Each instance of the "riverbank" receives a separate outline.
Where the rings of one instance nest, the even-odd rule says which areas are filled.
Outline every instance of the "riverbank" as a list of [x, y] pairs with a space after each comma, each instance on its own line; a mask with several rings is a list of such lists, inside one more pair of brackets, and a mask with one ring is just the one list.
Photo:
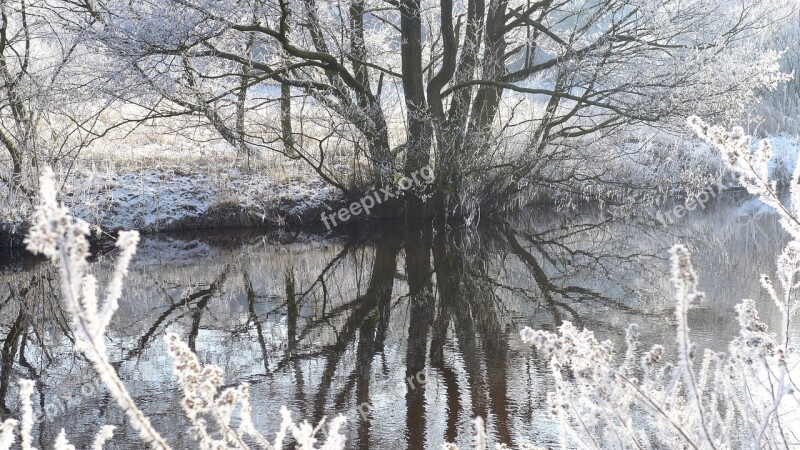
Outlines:
[[[185, 147], [170, 147], [163, 145], [144, 145], [121, 148], [113, 152], [87, 152], [72, 164], [53, 166], [59, 190], [59, 198], [75, 217], [79, 217], [90, 224], [94, 235], [115, 235], [118, 230], [136, 229], [145, 234], [197, 229], [302, 227], [308, 225], [323, 212], [336, 207], [343, 202], [340, 192], [323, 181], [301, 161], [280, 159], [267, 155], [249, 160], [239, 157], [225, 145], [210, 144]], [[0, 247], [20, 247], [34, 206], [26, 196], [12, 194], [0, 181]]]
[[[104, 174], [93, 180], [77, 179], [73, 182], [72, 189], [61, 198], [74, 214], [91, 224], [94, 236], [115, 235], [118, 230], [136, 229], [145, 234], [171, 231], [236, 228], [292, 228], [316, 226], [321, 213], [337, 207], [344, 201], [333, 189], [317, 181], [288, 180], [284, 183], [276, 183], [256, 174], [236, 173], [234, 169], [222, 175], [187, 174], [148, 169], [134, 174]], [[0, 247], [20, 247], [28, 226], [27, 220], [0, 220]], [[219, 177], [227, 179], [227, 185], [221, 186]]]
[[[88, 151], [72, 164], [54, 167], [60, 191], [59, 197], [75, 216], [87, 221], [99, 239], [115, 236], [117, 231], [135, 229], [145, 234], [173, 231], [242, 228], [284, 230], [313, 229], [326, 230], [320, 215], [337, 211], [348, 203], [341, 192], [324, 181], [305, 162], [267, 154], [249, 159], [237, 157], [235, 150], [223, 144], [175, 146], [144, 144], [116, 149], [113, 154], [106, 151]], [[628, 185], [652, 185], [663, 197], [646, 201], [650, 206], [663, 204], [665, 199], [683, 195], [693, 197], [718, 184], [719, 173], [712, 170], [697, 174], [693, 180], [684, 179], [687, 172], [673, 158], [657, 165], [661, 169], [649, 174], [627, 171]], [[33, 205], [25, 196], [14, 196], [0, 181], [0, 248], [21, 248]], [[543, 188], [528, 199], [528, 203], [570, 208], [592, 199], [594, 195], [620, 195], [625, 215], [649, 205], [634, 206], [624, 191], [609, 191], [613, 186], [589, 185], [561, 194]], [[774, 156], [769, 168], [773, 179], [788, 181], [797, 155], [798, 139], [786, 136], [771, 137]], [[714, 167], [708, 152], [701, 143], [684, 152], [685, 164], [702, 159]], [[670, 190], [671, 185], [694, 186], [693, 191], [683, 193]], [[347, 168], [343, 163], [336, 177], [341, 181], [349, 178]], [[363, 214], [350, 220], [357, 221], [367, 216]]]

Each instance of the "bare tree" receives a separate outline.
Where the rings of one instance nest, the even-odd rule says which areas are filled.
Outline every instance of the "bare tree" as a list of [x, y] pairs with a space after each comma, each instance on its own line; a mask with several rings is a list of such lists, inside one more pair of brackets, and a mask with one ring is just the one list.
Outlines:
[[[520, 191], [531, 185], [567, 185], [578, 180], [599, 177], [588, 153], [572, 151], [626, 128], [642, 126], [668, 127], [692, 112], [734, 118], [758, 88], [773, 87], [783, 79], [775, 64], [779, 54], [753, 56], [746, 51], [770, 13], [754, 3], [660, 0], [567, 1], [563, 0], [362, 0], [338, 1], [296, 0], [264, 1], [149, 0], [135, 3], [88, 1], [84, 5], [95, 22], [98, 40], [172, 105], [180, 105], [184, 113], [201, 115], [237, 148], [268, 148], [306, 161], [323, 179], [351, 194], [370, 184], [383, 185], [432, 163], [437, 173], [434, 208], [414, 208], [411, 214], [468, 215], [482, 209], [492, 213], [510, 204]], [[345, 142], [353, 155], [349, 174], [332, 160]], [[269, 108], [280, 103], [279, 121], [270, 121]], [[152, 102], [154, 112], [165, 103]]]
[[87, 24], [83, 18], [84, 10], [69, 3], [38, 0], [2, 0], [0, 4], [0, 98], [0, 143], [10, 157], [10, 172], [0, 173], [0, 179], [27, 196], [32, 196], [31, 184], [41, 162], [52, 164], [61, 161], [74, 161], [80, 151], [92, 142], [106, 134], [115, 125], [104, 122], [104, 114], [111, 102], [97, 90], [104, 80], [91, 72], [102, 62], [102, 57], [92, 54], [85, 45], [85, 28]]

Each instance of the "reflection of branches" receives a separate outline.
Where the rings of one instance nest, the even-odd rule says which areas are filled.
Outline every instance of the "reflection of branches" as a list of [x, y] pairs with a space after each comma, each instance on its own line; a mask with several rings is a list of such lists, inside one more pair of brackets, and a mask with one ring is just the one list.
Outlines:
[[567, 310], [572, 316], [575, 321], [580, 325], [580, 318], [576, 311], [564, 303], [556, 300], [553, 293], [560, 289], [552, 284], [534, 256], [523, 248], [517, 240], [512, 230], [508, 230], [506, 234], [506, 238], [512, 252], [528, 267], [536, 282], [545, 301], [549, 304], [557, 325], [562, 322], [562, 317], [557, 307], [560, 306]]
[[463, 360], [469, 386], [466, 390], [471, 396], [472, 416], [495, 417], [500, 441], [511, 443], [508, 416], [507, 382], [505, 365], [508, 347], [508, 333], [496, 308], [497, 299], [491, 286], [480, 282], [480, 278], [469, 277], [470, 272], [486, 273], [489, 245], [479, 245], [466, 251], [458, 247], [456, 238], [439, 232], [434, 239], [432, 248], [440, 303], [437, 315], [439, 320], [434, 329], [434, 342], [437, 349], [442, 348], [446, 337], [446, 331], [452, 323], [459, 350]]
[[262, 358], [264, 362], [264, 369], [266, 374], [270, 373], [269, 366], [269, 353], [266, 346], [266, 340], [264, 336], [262, 322], [255, 309], [255, 303], [257, 295], [253, 287], [253, 284], [248, 272], [245, 270], [243, 274], [248, 303], [248, 324], [251, 320], [256, 328], [257, 338], [262, 354]]
[[347, 241], [342, 249], [326, 266], [320, 273], [313, 283], [304, 291], [297, 294], [297, 300], [303, 300], [309, 293], [313, 291], [317, 284], [325, 285], [325, 279], [329, 274], [329, 272], [336, 268], [346, 255], [347, 256], [353, 248], [353, 242]]
[[[317, 277], [305, 291], [295, 294], [295, 303], [299, 304], [308, 297], [311, 293], [315, 292], [315, 288], [319, 285], [321, 289], [323, 298], [323, 315], [326, 309], [328, 301], [328, 294], [329, 290], [326, 283], [326, 280], [348, 254], [350, 254], [354, 247], [354, 242], [348, 240], [341, 251], [330, 261]], [[288, 307], [288, 298], [287, 301], [278, 305], [270, 311], [266, 313], [267, 316], [281, 312], [283, 309]], [[298, 339], [302, 339], [305, 336], [302, 336]]]
[[[348, 302], [344, 302], [327, 312], [328, 292], [327, 287], [321, 274], [313, 284], [319, 284], [323, 292], [323, 308], [318, 318], [310, 320], [304, 328], [297, 336], [298, 341], [302, 341], [312, 332], [325, 325], [329, 326], [337, 336], [337, 343], [340, 339], [339, 333], [351, 331], [355, 325], [351, 322], [354, 318], [355, 312], [363, 310], [365, 307], [369, 309], [369, 304], [372, 299], [369, 294], [369, 286], [366, 293]], [[385, 257], [381, 255], [382, 251], [381, 246], [377, 248], [371, 278], [369, 285], [373, 290], [377, 288], [374, 284], [376, 275], [375, 271], [377, 267], [379, 259], [384, 259]], [[344, 326], [341, 331], [336, 328], [332, 323], [336, 317], [352, 312], [348, 318]], [[345, 256], [344, 249], [326, 267], [324, 272], [331, 270], [333, 264]], [[301, 297], [307, 296], [312, 290], [309, 289], [298, 295], [298, 304]], [[349, 246], [345, 248], [350, 252], [354, 251], [355, 247]], [[326, 351], [322, 351], [314, 354], [315, 356]], [[394, 270], [392, 276], [392, 281], [394, 278]]]
[[393, 239], [385, 244], [376, 248], [369, 284], [364, 294], [351, 303], [356, 305], [337, 334], [336, 342], [326, 348], [327, 356], [314, 408], [314, 417], [320, 418], [323, 416], [324, 406], [341, 355], [350, 343], [357, 337], [359, 342], [356, 361], [357, 381], [356, 397], [362, 402], [362, 398], [368, 398], [368, 378], [372, 357], [382, 346], [382, 340], [386, 330], [376, 330], [376, 325], [380, 327], [388, 326], [388, 317], [380, 321], [381, 314], [388, 314], [387, 306], [390, 302], [396, 268], [396, 259], [400, 248]]
[[[614, 312], [644, 314], [616, 300], [617, 289], [589, 283], [611, 279], [613, 264], [648, 255], [618, 251], [607, 228], [612, 225], [607, 219], [594, 223], [557, 223], [542, 229], [484, 228], [479, 234], [451, 230], [434, 235], [430, 227], [405, 233], [402, 242], [396, 233], [366, 244], [352, 238], [341, 248], [326, 252], [324, 261], [316, 254], [299, 256], [301, 263], [289, 265], [281, 283], [264, 288], [249, 265], [232, 263], [207, 284], [181, 291], [182, 283], [147, 283], [148, 294], [164, 292], [163, 303], [145, 314], [147, 330], [136, 330], [134, 349], [126, 349], [121, 363], [138, 356], [173, 323], [184, 323], [193, 348], [201, 328], [207, 326], [212, 300], [234, 280], [228, 277], [231, 270], [242, 276], [242, 301], [247, 301], [246, 321], [234, 319], [217, 330], [252, 337], [244, 344], [252, 354], [253, 384], [276, 380], [293, 386], [289, 397], [297, 411], [314, 420], [375, 398], [373, 374], [380, 371], [379, 362], [405, 357], [398, 368], [407, 378], [425, 370], [443, 394], [447, 412], [441, 423], [447, 441], [458, 438], [460, 416], [491, 416], [497, 436], [511, 444], [511, 414], [517, 414], [511, 403], [511, 360], [517, 357], [508, 343], [517, 337], [512, 331], [521, 314], [530, 319], [537, 306], [545, 319], [581, 321], [584, 302], [591, 300], [613, 308]], [[424, 447], [426, 434], [431, 428], [426, 386], [418, 386], [397, 398], [405, 407], [405, 426], [408, 448]], [[271, 334], [269, 326], [276, 315], [285, 320], [285, 339]], [[366, 424], [358, 424], [359, 444], [369, 440]], [[398, 257], [403, 249], [403, 275], [398, 275]], [[393, 286], [399, 283], [402, 295], [393, 296]], [[406, 333], [404, 342], [397, 343], [396, 333]], [[30, 333], [29, 349], [38, 339]], [[314, 272], [303, 272], [307, 265], [315, 267]], [[306, 257], [317, 259], [306, 265]], [[272, 258], [263, 264], [277, 264]]]
[[[289, 356], [296, 352], [297, 340], [297, 324], [299, 317], [296, 295], [296, 286], [293, 266], [286, 273], [285, 278], [287, 309], [287, 335], [288, 341], [286, 349], [286, 355]], [[296, 392], [296, 398], [301, 406], [301, 416], [305, 417], [306, 413], [304, 406], [304, 402], [300, 401], [304, 398], [304, 381], [302, 371], [297, 360], [292, 363], [295, 378]], [[265, 366], [267, 361], [265, 358]]]
[[[576, 249], [568, 246], [565, 236], [572, 237], [594, 230], [604, 231], [611, 222], [604, 220], [597, 223], [584, 223], [554, 228], [539, 233], [518, 231], [506, 223], [504, 229], [504, 235], [510, 250], [530, 271], [541, 295], [550, 307], [557, 325], [563, 321], [559, 308], [569, 312], [573, 321], [579, 325], [583, 323], [579, 313], [567, 302], [558, 299], [565, 299], [571, 302], [589, 300], [595, 301], [620, 311], [642, 315], [654, 315], [629, 306], [618, 299], [612, 298], [594, 289], [578, 285], [563, 285], [556, 282], [571, 278], [581, 271], [590, 271], [594, 277], [604, 276], [606, 280], [614, 279], [613, 275], [606, 266], [606, 261], [610, 260], [616, 263], [631, 261], [644, 257], [656, 257], [656, 255], [641, 252], [622, 254], [601, 251], [596, 242], [590, 250]], [[518, 240], [518, 236], [525, 238], [530, 247], [536, 249], [541, 256], [560, 276], [554, 277], [548, 274], [533, 254]], [[519, 289], [509, 286], [502, 286], [508, 290]]]
[[[14, 297], [13, 293], [11, 292], [9, 294], [4, 301], [0, 305], [0, 312], [7, 306]], [[9, 291], [11, 291], [11, 283], [8, 283]]]
[[[53, 268], [42, 265], [38, 267], [25, 287], [19, 281], [15, 287], [8, 283], [10, 294], [8, 301], [13, 299], [18, 301], [9, 304], [24, 309], [29, 322], [34, 324], [31, 330], [38, 339], [38, 348], [42, 353], [42, 358], [50, 363], [53, 359], [50, 353], [51, 349], [46, 345], [44, 335], [48, 334], [44, 328], [49, 318], [53, 321], [60, 331], [70, 342], [74, 344], [74, 339], [67, 323], [64, 309], [58, 299], [58, 291], [59, 287], [54, 284]], [[42, 315], [40, 324], [32, 321], [35, 315], [38, 308]]]
[[[293, 367], [298, 403], [303, 404], [303, 376], [298, 365], [299, 361], [323, 357], [324, 365], [316, 390], [313, 408], [308, 414], [320, 419], [325, 415], [325, 406], [328, 402], [336, 371], [340, 368], [343, 354], [351, 344], [357, 342], [355, 368], [347, 375], [344, 389], [334, 393], [332, 397], [336, 408], [340, 408], [350, 394], [354, 393], [357, 402], [362, 403], [370, 399], [369, 384], [373, 357], [382, 351], [390, 320], [391, 297], [396, 270], [396, 262], [400, 247], [397, 238], [391, 237], [375, 247], [375, 253], [366, 290], [360, 295], [329, 310], [325, 306], [317, 319], [307, 320], [302, 329], [298, 323], [301, 301], [320, 289], [324, 295], [323, 302], [327, 305], [328, 290], [326, 282], [346, 255], [353, 253], [355, 247], [350, 243], [330, 261], [309, 287], [300, 292], [296, 290], [293, 271], [286, 274], [286, 305], [288, 339], [286, 351], [281, 359], [275, 363], [272, 370], [266, 370], [266, 374], [271, 376], [288, 367]], [[335, 337], [335, 342], [313, 351], [299, 352], [297, 344], [322, 327], [328, 327]], [[369, 423], [363, 422], [359, 429], [360, 443], [365, 446], [368, 442]], [[251, 316], [258, 330], [261, 320], [251, 310]], [[266, 352], [266, 341], [260, 342], [262, 352]], [[337, 319], [343, 315], [347, 315], [343, 322]], [[255, 294], [249, 287], [251, 298]]]
[[[430, 274], [432, 270], [430, 261], [431, 245], [431, 231], [429, 226], [424, 228], [420, 239], [408, 239], [405, 244], [406, 268], [409, 289], [408, 300], [409, 317], [406, 353], [406, 362], [405, 379], [415, 380], [417, 375], [425, 370], [428, 337], [431, 325], [431, 319], [435, 312], [435, 302]], [[406, 433], [408, 437], [408, 449], [424, 448], [424, 434], [426, 418], [425, 413], [425, 384], [414, 383], [414, 389], [408, 389], [406, 395]]]
[[0, 407], [4, 414], [8, 414], [12, 411], [7, 407], [5, 400], [8, 393], [9, 383], [10, 376], [13, 370], [13, 365], [15, 357], [18, 351], [20, 339], [23, 335], [25, 324], [25, 313], [23, 308], [21, 308], [8, 334], [6, 335], [0, 357]]
[[[203, 302], [203, 308], [207, 304], [208, 300], [220, 291], [227, 277], [230, 266], [226, 266], [218, 277], [207, 288], [199, 290], [187, 296], [182, 300], [171, 305], [159, 315], [151, 326], [142, 336], [139, 340], [137, 346], [131, 349], [117, 364], [121, 364], [124, 361], [129, 360], [138, 356], [155, 336], [161, 328], [166, 328], [169, 324], [164, 325], [168, 318], [178, 309], [188, 306], [195, 301], [199, 302]], [[185, 314], [179, 314], [175, 319], [182, 318]]]
[[[513, 229], [515, 234], [523, 237], [538, 248], [542, 256], [557, 270], [564, 271], [579, 261], [586, 261], [582, 264], [596, 271], [599, 267], [605, 271], [604, 260], [628, 260], [645, 255], [637, 253], [631, 253], [623, 255], [603, 251], [598, 244], [604, 243], [603, 237], [596, 237], [590, 232], [603, 233], [611, 237], [610, 227], [614, 224], [611, 217], [597, 221], [565, 224], [557, 227], [553, 226], [541, 232], [532, 231], [532, 226], [528, 226], [524, 231], [511, 227], [506, 221], [505, 226]], [[586, 250], [569, 246], [571, 240], [576, 239], [585, 235], [592, 245], [591, 250]]]
[[209, 302], [225, 282], [229, 268], [229, 266], [226, 266], [216, 281], [208, 289], [201, 293], [196, 303], [195, 310], [192, 316], [192, 323], [188, 338], [188, 345], [192, 352], [196, 354], [196, 340], [198, 335], [203, 313], [205, 310]]

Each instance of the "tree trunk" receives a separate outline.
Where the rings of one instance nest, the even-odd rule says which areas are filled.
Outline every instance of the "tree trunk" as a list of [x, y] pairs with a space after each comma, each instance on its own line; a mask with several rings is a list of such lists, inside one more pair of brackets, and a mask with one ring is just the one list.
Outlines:
[[407, 175], [428, 165], [430, 160], [430, 150], [432, 135], [432, 129], [427, 113], [427, 106], [423, 81], [422, 60], [422, 29], [419, 0], [405, 0], [400, 3], [401, 19], [401, 49], [402, 81], [407, 111], [407, 118], [408, 126], [406, 148], [406, 157], [404, 170]]
[[289, 85], [285, 83], [281, 83], [281, 90], [280, 106], [281, 114], [281, 132], [284, 149], [285, 154], [290, 157], [295, 157], [295, 144], [293, 134], [291, 112], [291, 90]]
[[[507, 4], [507, 0], [493, 0], [489, 6], [486, 24], [486, 35], [482, 72], [482, 80], [500, 81], [507, 72], [503, 59], [507, 46], [503, 29], [505, 24]], [[474, 138], [469, 141], [479, 145], [491, 132], [491, 127], [498, 109], [503, 90], [493, 86], [482, 86], [478, 91], [474, 102], [470, 119], [469, 136]]]
[[355, 78], [363, 88], [363, 92], [356, 92], [356, 100], [359, 107], [372, 121], [371, 131], [366, 135], [368, 142], [368, 148], [373, 168], [373, 182], [378, 186], [385, 184], [391, 179], [394, 163], [389, 144], [387, 125], [379, 101], [380, 91], [377, 96], [371, 96], [371, 83], [368, 68], [364, 63], [368, 58], [365, 45], [364, 30], [364, 17], [365, 9], [363, 0], [352, 0], [349, 9], [352, 66]]
[[[460, 201], [458, 191], [462, 181], [461, 166], [465, 161], [466, 153], [465, 144], [467, 140], [465, 136], [473, 93], [473, 88], [467, 86], [452, 93], [448, 112], [443, 123], [437, 130], [436, 184], [438, 188], [434, 198], [436, 212], [444, 218], [450, 217]], [[478, 51], [483, 34], [484, 27], [485, 5], [484, 0], [469, 0], [467, 5], [466, 28], [460, 54], [451, 80], [455, 84], [473, 79], [475, 75]]]
[[7, 135], [4, 131], [0, 130], [0, 141], [8, 151], [11, 157], [12, 169], [11, 179], [6, 181], [15, 189], [19, 190], [26, 194], [27, 192], [23, 185], [24, 159], [21, 151], [19, 147], [10, 136]]

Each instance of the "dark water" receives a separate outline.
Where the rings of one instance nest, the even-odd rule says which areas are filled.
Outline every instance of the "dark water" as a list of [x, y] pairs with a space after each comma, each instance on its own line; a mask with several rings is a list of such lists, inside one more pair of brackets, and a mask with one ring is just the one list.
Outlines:
[[[627, 323], [640, 323], [644, 343], [673, 343], [673, 312], [666, 249], [680, 241], [691, 247], [708, 303], [692, 312], [690, 324], [697, 343], [720, 351], [737, 331], [733, 308], [744, 296], [757, 299], [768, 324], [775, 316], [758, 287], [758, 273], [773, 274], [774, 258], [786, 238], [772, 217], [751, 215], [739, 204], [721, 204], [689, 215], [676, 224], [662, 225], [645, 214], [636, 219], [612, 220], [599, 214], [530, 213], [528, 217], [476, 230], [435, 230], [428, 224], [351, 229], [335, 236], [269, 235], [235, 232], [143, 238], [109, 336], [110, 355], [136, 401], [176, 449], [194, 448], [180, 409], [177, 386], [161, 339], [168, 330], [180, 334], [205, 362], [223, 367], [228, 382], [250, 382], [256, 426], [269, 437], [278, 429], [280, 405], [312, 423], [341, 413], [347, 416], [348, 449], [437, 449], [448, 440], [468, 447], [472, 417], [484, 416], [492, 440], [516, 446], [525, 442], [547, 445], [557, 438], [545, 404], [549, 383], [547, 362], [520, 341], [518, 332], [523, 326], [550, 329], [570, 320], [621, 346]], [[82, 359], [73, 355], [65, 313], [58, 302], [58, 277], [51, 266], [16, 254], [0, 266], [0, 330], [4, 336], [0, 365], [0, 403], [6, 416], [17, 409], [16, 381], [21, 378], [37, 379], [36, 407], [42, 418], [38, 447], [49, 448], [62, 427], [75, 445], [84, 447], [102, 424], [119, 425], [111, 448], [144, 448]], [[94, 267], [102, 283], [114, 258], [100, 255]]]

